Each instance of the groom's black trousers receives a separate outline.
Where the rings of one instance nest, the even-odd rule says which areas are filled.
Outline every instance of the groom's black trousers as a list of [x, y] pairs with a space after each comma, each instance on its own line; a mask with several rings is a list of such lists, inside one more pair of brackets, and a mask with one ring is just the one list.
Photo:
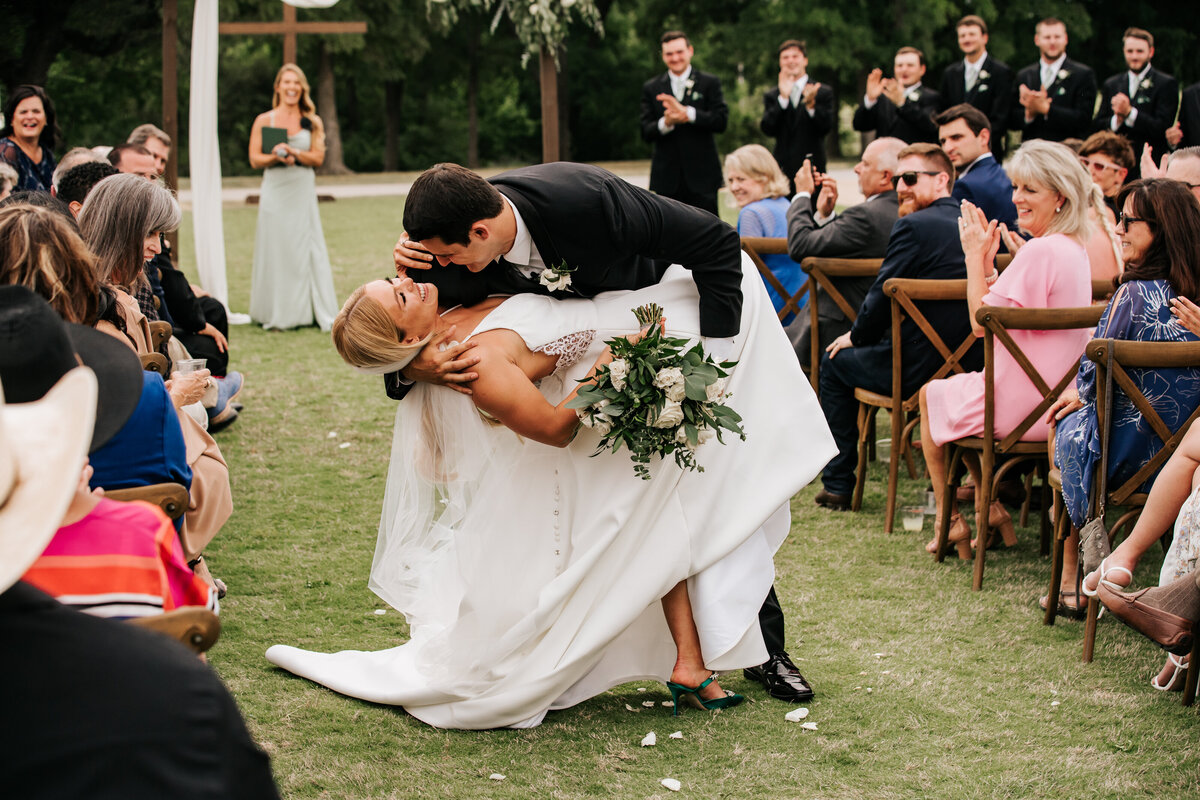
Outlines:
[[774, 586], [772, 586], [759, 613], [759, 621], [768, 654], [772, 656], [786, 651], [784, 632], [784, 616], [776, 595]]

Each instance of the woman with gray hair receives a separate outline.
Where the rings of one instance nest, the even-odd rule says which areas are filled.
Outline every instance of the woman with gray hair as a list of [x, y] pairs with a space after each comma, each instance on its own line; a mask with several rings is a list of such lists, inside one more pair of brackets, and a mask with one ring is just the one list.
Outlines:
[[[787, 237], [788, 182], [771, 153], [763, 145], [753, 144], [741, 147], [726, 156], [724, 167], [726, 182], [733, 198], [739, 209], [737, 228], [739, 235], [745, 237]], [[763, 256], [763, 261], [791, 296], [805, 283], [806, 277], [799, 264], [785, 254]], [[786, 301], [767, 283], [766, 288], [776, 312], [782, 309]], [[782, 321], [788, 325], [796, 318], [794, 313]], [[807, 301], [807, 294], [798, 307], [803, 308]]]
[[[1031, 237], [1027, 241], [998, 221], [990, 220], [970, 201], [963, 201], [959, 227], [967, 274], [967, 304], [972, 329], [977, 337], [985, 332], [974, 316], [982, 305], [1027, 308], [1081, 307], [1091, 304], [1091, 275], [1085, 245], [1091, 233], [1088, 210], [1103, 208], [1103, 197], [1070, 149], [1060, 144], [1037, 140], [1023, 144], [1008, 164], [1019, 228]], [[932, 481], [939, 512], [947, 501], [944, 445], [955, 440], [984, 433], [985, 382], [983, 372], [971, 372], [928, 383], [920, 392], [922, 452]], [[995, 435], [1007, 436], [1043, 398], [1005, 347], [995, 349]], [[1079, 360], [1090, 334], [1087, 329], [1052, 331], [1011, 330], [1010, 335], [1041, 374], [1061, 375]], [[989, 528], [1000, 531], [1007, 546], [1016, 542], [1010, 515], [997, 500], [989, 509], [977, 509], [977, 514], [988, 514]], [[963, 560], [971, 557], [970, 531], [964, 518], [953, 512], [949, 537]], [[994, 261], [1002, 239], [1014, 258], [1002, 275], [997, 272]], [[1042, 419], [1022, 439], [1046, 441], [1050, 428]], [[979, 464], [968, 460], [968, 466], [979, 486]], [[935, 539], [926, 546], [930, 552], [936, 551]]]

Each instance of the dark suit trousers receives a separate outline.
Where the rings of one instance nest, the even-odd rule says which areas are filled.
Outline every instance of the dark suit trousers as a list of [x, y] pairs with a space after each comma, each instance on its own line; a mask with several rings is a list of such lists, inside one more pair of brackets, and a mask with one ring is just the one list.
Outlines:
[[858, 405], [854, 398], [854, 389], [858, 387], [883, 394], [891, 394], [892, 350], [890, 339], [871, 345], [841, 349], [832, 360], [827, 354], [823, 356], [820, 371], [820, 401], [839, 452], [826, 466], [822, 478], [824, 489], [831, 493], [848, 496], [853, 492], [857, 462], [857, 417]]
[[759, 613], [760, 626], [768, 654], [772, 656], [786, 651], [784, 629], [784, 616], [776, 594], [774, 586], [772, 586]]
[[717, 205], [718, 191], [707, 193], [693, 193], [682, 181], [673, 193], [662, 195], [700, 209], [707, 211], [719, 217], [718, 204]]

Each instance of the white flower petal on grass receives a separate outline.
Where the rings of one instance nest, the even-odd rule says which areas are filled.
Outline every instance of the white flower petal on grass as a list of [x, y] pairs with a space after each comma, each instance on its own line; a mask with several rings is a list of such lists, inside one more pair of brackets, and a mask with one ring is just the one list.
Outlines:
[[801, 724], [801, 728], [808, 730], [813, 730], [814, 731], [818, 729], [817, 723], [813, 722], [805, 722]]
[[660, 781], [662, 786], [672, 791], [680, 791], [682, 786], [679, 780], [671, 778], [665, 778]]
[[1050, 703], [1051, 707], [1056, 707], [1060, 705], [1060, 701], [1055, 700]]
[[651, 708], [655, 706], [655, 702], [653, 701], [643, 701], [641, 706]]
[[660, 704], [664, 707], [669, 708], [673, 708], [675, 704], [674, 703], [673, 701], [664, 701]]
[[630, 705], [627, 702], [625, 705], [626, 710], [632, 712], [636, 712], [634, 713], [640, 712], [640, 709], [635, 708]]
[[648, 690], [644, 687], [638, 687], [637, 690], [637, 692], [645, 692]]
[[867, 693], [871, 693], [873, 692], [873, 688], [871, 687], [867, 687], [866, 690]]
[[784, 719], [790, 722], [802, 722], [809, 714], [809, 709], [806, 707], [800, 707], [786, 714]]
[[329, 431], [327, 434], [327, 438], [331, 439], [335, 439], [338, 435], [336, 431]]
[[642, 747], [656, 746], [657, 740], [655, 732], [651, 731], [642, 739], [640, 743]]
[[376, 615], [381, 616], [387, 614], [386, 609], [377, 609], [372, 612]]
[[498, 773], [493, 773], [488, 776], [490, 780], [498, 781], [502, 781], [506, 779], [505, 775]]
[[353, 443], [349, 442], [343, 442], [338, 445], [339, 449], [346, 449], [351, 447]]
[[684, 738], [682, 731], [677, 731], [669, 734], [669, 739], [680, 739]]

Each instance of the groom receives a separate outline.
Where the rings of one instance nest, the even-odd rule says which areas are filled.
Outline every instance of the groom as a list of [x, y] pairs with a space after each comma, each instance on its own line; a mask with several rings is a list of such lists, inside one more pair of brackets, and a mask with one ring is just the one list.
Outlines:
[[[741, 242], [736, 232], [713, 215], [641, 189], [596, 166], [559, 162], [511, 170], [487, 180], [456, 164], [436, 164], [415, 181], [405, 202], [402, 233], [393, 253], [399, 275], [410, 269], [428, 270], [420, 279], [438, 286], [441, 303], [472, 305], [490, 294], [539, 293], [557, 297], [590, 297], [604, 291], [641, 288], [658, 282], [668, 266], [676, 262], [691, 271], [699, 291], [700, 323], [707, 349], [721, 360], [741, 326]], [[469, 394], [469, 384], [478, 374], [468, 371], [480, 359], [467, 353], [472, 344], [451, 342], [452, 329], [435, 339], [402, 371], [385, 377], [388, 396], [402, 400], [413, 381], [439, 383]], [[765, 664], [746, 671], [746, 676], [762, 683], [773, 697], [797, 703], [812, 699], [813, 692], [785, 652], [782, 612], [772, 587], [759, 616], [770, 659]], [[569, 287], [550, 290], [555, 270], [569, 270]]]

